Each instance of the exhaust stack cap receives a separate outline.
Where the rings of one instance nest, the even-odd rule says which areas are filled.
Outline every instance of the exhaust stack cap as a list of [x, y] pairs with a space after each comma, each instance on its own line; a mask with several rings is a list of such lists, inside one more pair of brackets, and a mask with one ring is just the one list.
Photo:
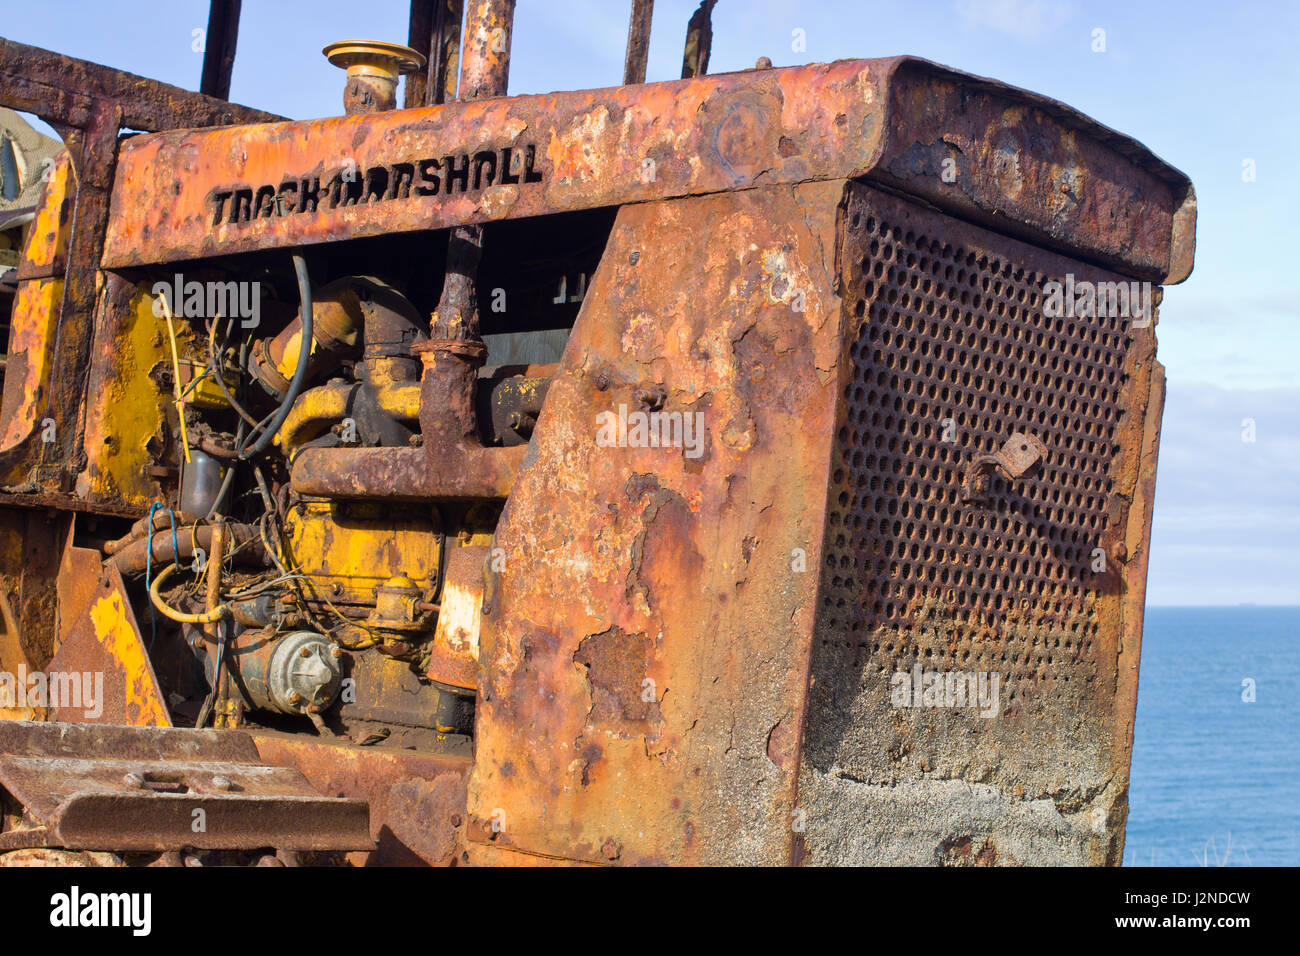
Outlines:
[[380, 112], [395, 109], [397, 76], [422, 70], [426, 62], [425, 57], [414, 49], [398, 44], [379, 41], [348, 40], [329, 44], [322, 51], [332, 65], [346, 69], [347, 79], [344, 94], [345, 115]]

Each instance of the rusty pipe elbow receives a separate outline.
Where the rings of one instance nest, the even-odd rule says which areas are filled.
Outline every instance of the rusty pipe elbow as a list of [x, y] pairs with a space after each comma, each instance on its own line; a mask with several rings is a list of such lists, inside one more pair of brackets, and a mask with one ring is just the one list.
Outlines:
[[[309, 379], [316, 379], [336, 369], [345, 359], [356, 357], [359, 351], [367, 359], [410, 355], [412, 347], [424, 337], [419, 313], [401, 293], [378, 279], [366, 276], [348, 276], [329, 283], [313, 292], [313, 339], [307, 375]], [[297, 316], [275, 337], [260, 340], [253, 345], [249, 370], [263, 386], [274, 395], [283, 395], [295, 370], [301, 342], [301, 316]]]

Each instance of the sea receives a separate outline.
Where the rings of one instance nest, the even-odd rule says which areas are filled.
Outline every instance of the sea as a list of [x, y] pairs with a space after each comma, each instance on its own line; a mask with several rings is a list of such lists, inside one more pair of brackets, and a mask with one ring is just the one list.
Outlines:
[[1300, 607], [1151, 607], [1146, 610], [1130, 782], [1130, 806], [1123, 863], [1127, 866], [1300, 866]]

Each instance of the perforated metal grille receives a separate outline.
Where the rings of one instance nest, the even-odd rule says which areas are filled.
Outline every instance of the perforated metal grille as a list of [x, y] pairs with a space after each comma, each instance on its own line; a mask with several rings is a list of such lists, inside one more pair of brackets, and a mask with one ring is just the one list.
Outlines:
[[[1092, 679], [1088, 661], [1097, 629], [1093, 599], [1100, 582], [1095, 553], [1103, 538], [1125, 357], [1131, 341], [1125, 318], [1044, 316], [1044, 285], [1051, 280], [1113, 278], [1059, 256], [1035, 254], [1032, 266], [1012, 252], [991, 250], [979, 231], [927, 213], [902, 212], [894, 202], [866, 202], [866, 189], [852, 201], [848, 215], [846, 301], [861, 325], [850, 335], [851, 379], [844, 388], [846, 411], [836, 441], [822, 600], [822, 642], [877, 659], [882, 670], [911, 665], [900, 654], [917, 654], [923, 665], [984, 669], [1036, 680]], [[995, 476], [987, 504], [962, 502], [962, 480], [972, 458], [996, 451], [1016, 430], [1035, 434], [1049, 450], [1039, 474], [1012, 483]], [[929, 644], [909, 639], [906, 632], [932, 612], [962, 623], [956, 632]]]

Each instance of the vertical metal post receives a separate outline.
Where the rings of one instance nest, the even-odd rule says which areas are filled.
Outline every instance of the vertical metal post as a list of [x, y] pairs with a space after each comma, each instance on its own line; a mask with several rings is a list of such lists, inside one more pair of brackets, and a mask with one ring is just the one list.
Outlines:
[[200, 93], [224, 100], [229, 100], [232, 73], [238, 33], [241, 8], [241, 0], [211, 0], [208, 24], [204, 40], [204, 57], [200, 87]]
[[625, 58], [624, 85], [645, 83], [648, 55], [648, 46], [650, 35], [654, 0], [633, 0]]
[[411, 0], [408, 33], [408, 46], [426, 56], [427, 69], [407, 76], [404, 89], [403, 109], [425, 105], [430, 78], [437, 75], [436, 56], [440, 48], [432, 39], [439, 35], [438, 22], [445, 11], [445, 3], [441, 0]]
[[506, 95], [508, 86], [511, 36], [515, 9], [515, 0], [468, 0], [461, 66], [459, 99], [464, 100]]
[[689, 21], [684, 51], [682, 79], [706, 75], [711, 51], [712, 33], [711, 13], [718, 0], [703, 0]]

